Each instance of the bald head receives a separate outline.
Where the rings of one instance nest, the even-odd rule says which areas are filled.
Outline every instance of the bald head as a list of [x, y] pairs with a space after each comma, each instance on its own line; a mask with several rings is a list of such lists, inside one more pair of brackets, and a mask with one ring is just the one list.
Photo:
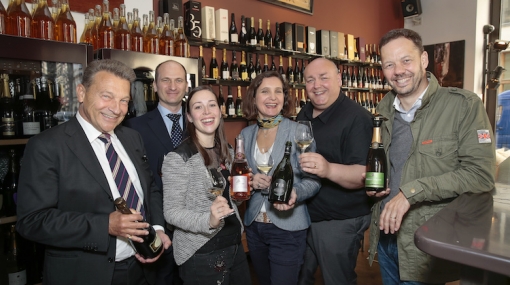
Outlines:
[[335, 63], [325, 58], [318, 58], [314, 60], [305, 68], [304, 75], [307, 93], [314, 107], [315, 111], [319, 113], [326, 109], [334, 103], [339, 96], [341, 89], [341, 76]]

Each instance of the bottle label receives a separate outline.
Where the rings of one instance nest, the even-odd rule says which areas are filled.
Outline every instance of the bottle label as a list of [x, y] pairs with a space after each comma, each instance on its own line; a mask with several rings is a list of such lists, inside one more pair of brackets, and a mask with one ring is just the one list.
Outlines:
[[38, 122], [23, 122], [23, 134], [26, 135], [35, 135], [40, 133], [40, 123]]
[[248, 73], [246, 72], [242, 72], [241, 75], [241, 80], [245, 80], [244, 81], [248, 80]]
[[255, 39], [250, 39], [250, 45], [254, 45], [253, 46], [257, 45], [257, 40]]
[[235, 108], [233, 107], [229, 108], [228, 109], [228, 115], [230, 116], [234, 116], [235, 114]]
[[257, 73], [256, 72], [252, 72], [250, 76], [250, 77], [252, 80], [256, 78], [255, 77], [257, 76]]
[[248, 177], [244, 175], [240, 175], [238, 176], [233, 176], [233, 192], [236, 193], [243, 192], [247, 192], [248, 186]]
[[154, 253], [158, 251], [160, 248], [162, 244], [162, 242], [158, 234], [156, 233], [154, 240], [150, 243], [150, 248]]
[[274, 195], [275, 195], [279, 197], [283, 196], [287, 187], [287, 183], [285, 180], [281, 179], [277, 179], [275, 182], [275, 186], [273, 190]]
[[222, 71], [222, 79], [227, 80], [229, 79], [229, 71]]
[[239, 80], [239, 72], [237, 71], [232, 71], [232, 79], [235, 80]]
[[2, 135], [5, 136], [14, 136], [15, 134], [15, 123], [13, 118], [4, 117], [3, 119], [2, 117]]
[[25, 285], [27, 282], [26, 274], [26, 270], [24, 270], [17, 272], [8, 274], [9, 283], [7, 284], [12, 285]]
[[235, 32], [234, 34], [230, 34], [231, 38], [231, 43], [238, 43], [238, 36]]
[[213, 72], [212, 77], [213, 78], [215, 79], [219, 77], [218, 74], [219, 76], [218, 72], [218, 68], [213, 68]]
[[366, 172], [365, 187], [376, 188], [381, 188], [385, 187], [385, 177], [384, 173], [378, 172]]

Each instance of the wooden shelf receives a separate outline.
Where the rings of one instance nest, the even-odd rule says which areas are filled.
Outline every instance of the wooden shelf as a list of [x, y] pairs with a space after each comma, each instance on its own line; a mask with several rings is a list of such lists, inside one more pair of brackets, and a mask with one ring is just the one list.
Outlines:
[[0, 146], [17, 145], [25, 145], [28, 141], [30, 139], [26, 138], [21, 138], [23, 139], [0, 139]]
[[8, 217], [1, 217], [0, 220], [0, 224], [4, 224], [13, 223], [17, 221], [17, 216], [12, 216]]

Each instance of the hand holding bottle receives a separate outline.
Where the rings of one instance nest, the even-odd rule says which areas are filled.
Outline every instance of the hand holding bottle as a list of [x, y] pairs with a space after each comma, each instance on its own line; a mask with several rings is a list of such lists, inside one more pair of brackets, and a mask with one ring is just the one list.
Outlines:
[[[389, 195], [391, 191], [389, 187], [385, 189], [385, 190], [377, 192], [378, 191], [366, 191], [367, 196], [372, 197], [380, 198]], [[366, 173], [362, 173], [362, 177], [364, 181], [366, 178]], [[387, 185], [389, 185], [389, 182], [387, 178], [386, 186]]]
[[295, 207], [295, 203], [297, 200], [297, 194], [295, 190], [295, 188], [293, 188], [288, 203], [281, 203], [277, 202], [273, 203], [274, 208], [280, 211], [286, 211], [291, 209]]
[[132, 210], [133, 214], [128, 215], [124, 214], [117, 210], [109, 214], [109, 234], [115, 236], [124, 237], [136, 242], [142, 242], [144, 241], [140, 236], [148, 235], [148, 231], [145, 229], [149, 227], [149, 224], [144, 222], [138, 222], [144, 219], [140, 212]]
[[[164, 249], [169, 249], [167, 248], [171, 245], [171, 241], [169, 237], [165, 234], [164, 230], [157, 230], [156, 233], [158, 235], [160, 239], [163, 244]], [[156, 261], [157, 261], [164, 251], [162, 249], [159, 254], [156, 257], [152, 258], [145, 258], [141, 255], [137, 253], [135, 256], [139, 262], [140, 261], [142, 263], [152, 263]]]

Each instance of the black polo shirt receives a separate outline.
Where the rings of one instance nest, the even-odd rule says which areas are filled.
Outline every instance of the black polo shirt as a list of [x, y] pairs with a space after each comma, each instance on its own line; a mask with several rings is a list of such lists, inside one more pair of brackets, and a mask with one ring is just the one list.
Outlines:
[[[313, 105], [308, 102], [297, 116], [297, 120], [308, 120], [312, 122], [313, 132], [317, 147], [317, 153], [321, 154], [328, 162], [347, 165], [359, 164], [366, 165], [366, 160], [371, 141], [373, 128], [372, 115], [358, 104], [341, 93], [335, 102], [318, 116], [313, 119]], [[308, 200], [308, 209], [312, 222], [316, 222], [328, 220], [339, 220], [353, 218], [369, 214], [371, 205], [363, 187], [357, 190], [344, 188], [328, 179], [323, 178], [321, 188], [317, 195]]]

